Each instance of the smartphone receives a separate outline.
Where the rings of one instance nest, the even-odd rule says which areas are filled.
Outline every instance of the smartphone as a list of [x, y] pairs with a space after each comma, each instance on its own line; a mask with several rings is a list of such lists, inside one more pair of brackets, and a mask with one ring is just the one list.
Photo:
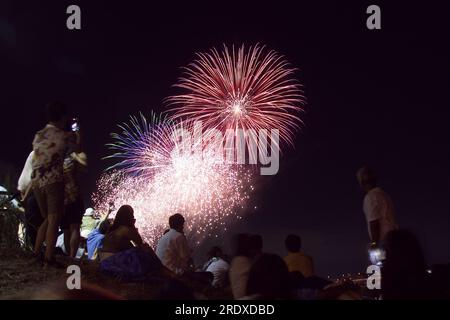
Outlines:
[[73, 118], [72, 120], [71, 129], [74, 133], [75, 132], [79, 131], [79, 127], [78, 120], [77, 118]]

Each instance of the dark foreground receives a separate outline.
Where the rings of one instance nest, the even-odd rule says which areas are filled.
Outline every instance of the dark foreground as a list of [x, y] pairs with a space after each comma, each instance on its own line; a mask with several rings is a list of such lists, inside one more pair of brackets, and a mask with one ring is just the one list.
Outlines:
[[[57, 256], [57, 261], [62, 264], [65, 268], [45, 268], [35, 261], [31, 253], [15, 250], [1, 250], [0, 255], [0, 299], [86, 299], [100, 299], [104, 298], [142, 300], [155, 299], [168, 280], [161, 278], [154, 278], [138, 283], [125, 282], [120, 279], [109, 277], [98, 272], [98, 264], [90, 261], [80, 261], [74, 262], [67, 257]], [[79, 265], [81, 273], [82, 288], [89, 287], [89, 293], [81, 293], [76, 290], [68, 290], [66, 284], [68, 278], [71, 274], [66, 273], [67, 267], [74, 264]], [[219, 291], [206, 287], [195, 287], [196, 297], [200, 299], [231, 299], [230, 291], [225, 290]]]

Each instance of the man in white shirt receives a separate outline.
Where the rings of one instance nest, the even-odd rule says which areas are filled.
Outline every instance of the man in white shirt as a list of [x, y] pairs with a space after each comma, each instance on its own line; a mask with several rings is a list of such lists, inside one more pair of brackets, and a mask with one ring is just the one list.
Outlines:
[[170, 230], [162, 236], [158, 242], [156, 249], [156, 254], [163, 264], [165, 266], [173, 272], [179, 275], [184, 274], [189, 268], [190, 252], [186, 238], [183, 232], [185, 220], [183, 216], [177, 213], [169, 218], [169, 222]]
[[363, 204], [363, 209], [366, 218], [369, 236], [372, 243], [377, 243], [383, 240], [385, 236], [389, 231], [397, 229], [398, 227], [395, 220], [395, 212], [392, 200], [389, 195], [377, 186], [377, 179], [375, 173], [367, 167], [363, 167], [357, 171], [357, 178], [361, 187], [366, 193]]

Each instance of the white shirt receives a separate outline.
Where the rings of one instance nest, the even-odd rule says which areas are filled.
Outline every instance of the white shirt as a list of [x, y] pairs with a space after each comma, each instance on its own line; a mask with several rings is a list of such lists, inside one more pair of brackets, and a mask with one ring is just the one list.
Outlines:
[[365, 214], [366, 219], [370, 238], [372, 238], [370, 227], [370, 222], [378, 220], [380, 228], [380, 240], [382, 240], [388, 232], [392, 230], [397, 229], [397, 225], [395, 221], [395, 212], [391, 197], [380, 188], [377, 187], [370, 190], [365, 196], [363, 204], [363, 210]]
[[31, 178], [33, 169], [32, 164], [32, 160], [34, 153], [32, 150], [27, 158], [24, 166], [18, 181], [18, 185], [17, 189], [22, 192], [26, 191], [31, 182]]
[[226, 278], [228, 275], [229, 265], [226, 261], [221, 258], [211, 258], [210, 262], [205, 271], [210, 272], [214, 275], [213, 276], [212, 286], [217, 287], [221, 287], [225, 285]]
[[181, 233], [171, 228], [167, 233], [162, 236], [158, 242], [156, 249], [156, 254], [163, 264], [165, 266], [173, 272], [177, 274], [181, 274], [187, 270], [190, 257], [190, 251], [188, 246], [186, 237]]

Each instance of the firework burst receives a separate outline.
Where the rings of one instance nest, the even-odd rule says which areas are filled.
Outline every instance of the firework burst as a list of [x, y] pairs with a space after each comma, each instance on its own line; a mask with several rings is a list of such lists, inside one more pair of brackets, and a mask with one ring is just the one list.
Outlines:
[[242, 45], [237, 51], [233, 47], [230, 51], [225, 45], [221, 53], [214, 48], [208, 53], [198, 53], [195, 61], [185, 68], [185, 74], [175, 86], [186, 91], [186, 93], [169, 97], [165, 100], [174, 112], [174, 119], [187, 119], [191, 121], [201, 121], [205, 129], [217, 129], [223, 132], [228, 129], [242, 129], [246, 130], [273, 129], [279, 130], [281, 140], [292, 144], [292, 138], [301, 123], [299, 116], [304, 100], [303, 92], [299, 83], [291, 77], [295, 71], [282, 56], [274, 51], [266, 51], [264, 47], [256, 45], [247, 49]]
[[130, 122], [120, 125], [121, 133], [112, 135], [114, 141], [108, 146], [115, 152], [109, 157], [119, 159], [118, 163], [114, 166], [115, 170], [106, 173], [99, 179], [97, 192], [93, 196], [93, 202], [100, 211], [106, 211], [109, 203], [114, 202], [117, 206], [128, 204], [134, 208], [137, 225], [148, 242], [153, 245], [167, 226], [168, 216], [178, 212], [185, 216], [191, 241], [197, 241], [222, 231], [226, 228], [226, 220], [233, 217], [238, 217], [249, 196], [248, 191], [252, 188], [250, 184], [250, 173], [241, 167], [226, 165], [217, 160], [218, 154], [212, 149], [204, 148], [202, 153], [188, 152], [180, 152], [183, 146], [174, 138], [174, 134], [181, 125], [153, 115], [149, 122], [141, 114], [140, 118], [131, 117]]
[[117, 125], [122, 132], [110, 134], [114, 142], [106, 144], [113, 153], [104, 159], [120, 160], [106, 169], [107, 171], [115, 169], [120, 169], [131, 174], [149, 176], [153, 175], [159, 168], [169, 166], [171, 159], [171, 152], [176, 147], [172, 135], [177, 127], [184, 125], [181, 123], [177, 125], [166, 117], [159, 116], [152, 111], [149, 122], [141, 112], [138, 116], [130, 116], [130, 121]]

